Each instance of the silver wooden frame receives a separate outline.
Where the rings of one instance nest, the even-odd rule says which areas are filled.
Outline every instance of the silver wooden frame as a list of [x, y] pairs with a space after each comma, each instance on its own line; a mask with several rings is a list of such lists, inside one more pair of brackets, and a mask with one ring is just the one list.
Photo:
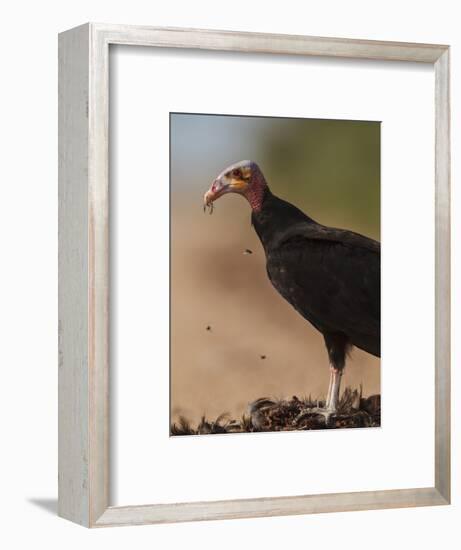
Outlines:
[[[86, 24], [59, 34], [59, 515], [88, 527], [315, 513], [385, 508], [441, 505], [450, 503], [450, 169], [449, 46], [220, 31], [94, 24]], [[432, 64], [435, 69], [435, 122], [436, 136], [435, 159], [436, 270], [435, 371], [435, 485], [431, 487], [377, 491], [220, 501], [119, 507], [110, 506], [109, 453], [109, 307], [109, 251], [108, 198], [109, 52], [109, 44], [138, 45], [160, 47], [194, 48], [225, 51], [419, 62]]]

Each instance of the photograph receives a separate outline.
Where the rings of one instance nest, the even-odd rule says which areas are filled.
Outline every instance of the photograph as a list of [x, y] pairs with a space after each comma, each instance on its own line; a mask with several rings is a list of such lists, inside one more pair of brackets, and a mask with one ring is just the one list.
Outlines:
[[312, 119], [185, 113], [170, 113], [170, 330], [170, 436], [377, 427], [381, 425], [381, 379], [380, 142], [381, 122], [375, 121]]

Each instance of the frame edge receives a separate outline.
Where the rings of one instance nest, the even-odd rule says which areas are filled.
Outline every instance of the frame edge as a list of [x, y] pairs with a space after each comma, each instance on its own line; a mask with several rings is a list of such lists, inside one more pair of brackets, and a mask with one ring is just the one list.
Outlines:
[[375, 491], [268, 498], [188, 503], [117, 507], [109, 507], [93, 527], [107, 527], [181, 522], [252, 518], [278, 516], [297, 515], [399, 508], [444, 505], [448, 503], [436, 488], [420, 488], [414, 489]]
[[93, 23], [95, 31], [105, 35], [107, 43], [115, 44], [136, 45], [181, 48], [205, 49], [210, 50], [281, 54], [308, 56], [321, 56], [366, 59], [435, 63], [447, 47], [444, 45], [342, 38], [264, 33], [207, 29], [121, 25]]
[[59, 275], [58, 279], [59, 315], [58, 408], [59, 412], [58, 427], [59, 440], [58, 449], [58, 515], [85, 526], [89, 526], [89, 441], [88, 314], [88, 202], [88, 113], [89, 81], [89, 25], [85, 24], [60, 34], [58, 59], [59, 71], [59, 103], [58, 124], [59, 146], [59, 249], [58, 253]]
[[435, 226], [436, 230], [435, 241], [435, 378], [436, 385], [435, 398], [435, 486], [449, 504], [451, 497], [451, 443], [450, 439], [451, 407], [450, 354], [450, 294], [451, 277], [450, 270], [450, 156], [450, 51], [448, 47], [435, 63]]

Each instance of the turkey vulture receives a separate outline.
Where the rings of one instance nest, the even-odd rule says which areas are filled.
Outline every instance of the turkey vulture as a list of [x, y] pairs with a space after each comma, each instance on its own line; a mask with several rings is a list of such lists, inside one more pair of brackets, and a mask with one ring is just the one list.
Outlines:
[[330, 382], [324, 409], [319, 410], [327, 420], [336, 412], [339, 399], [341, 377], [349, 350], [354, 346], [380, 357], [380, 243], [376, 241], [351, 231], [327, 227], [316, 222], [296, 207], [272, 194], [262, 172], [256, 163], [251, 161], [241, 161], [225, 169], [214, 181], [204, 197], [204, 210], [208, 206], [211, 210], [213, 202], [226, 193], [238, 193], [246, 198], [252, 208], [251, 221], [265, 251], [268, 277], [275, 288], [294, 308], [301, 316], [312, 324], [323, 335], [330, 363]]

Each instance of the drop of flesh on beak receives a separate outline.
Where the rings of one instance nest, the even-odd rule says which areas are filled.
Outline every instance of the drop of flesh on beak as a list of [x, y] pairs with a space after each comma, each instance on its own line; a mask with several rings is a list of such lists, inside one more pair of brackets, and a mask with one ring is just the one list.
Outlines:
[[205, 202], [203, 205], [203, 210], [205, 214], [207, 207], [209, 208], [209, 214], [211, 215], [213, 213], [214, 207], [212, 200], [211, 202]]
[[206, 209], [208, 206], [210, 215], [213, 213], [214, 206], [213, 205], [213, 201], [208, 198], [209, 192], [210, 191], [207, 191], [204, 196], [204, 198], [203, 211], [206, 212]]

